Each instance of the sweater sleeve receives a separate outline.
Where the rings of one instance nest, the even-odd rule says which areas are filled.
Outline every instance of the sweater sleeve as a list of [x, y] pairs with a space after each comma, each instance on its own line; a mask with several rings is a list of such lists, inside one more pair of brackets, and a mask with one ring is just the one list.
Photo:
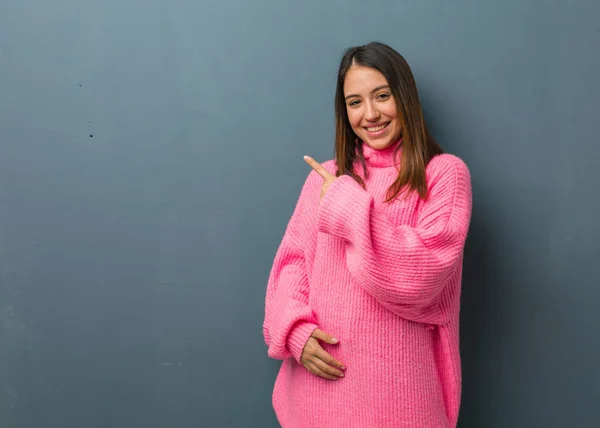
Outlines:
[[414, 321], [441, 325], [445, 320], [439, 304], [439, 297], [450, 275], [460, 266], [464, 246], [470, 221], [472, 202], [470, 174], [467, 167], [459, 158], [451, 157], [451, 162], [440, 161], [428, 179], [429, 197], [423, 204], [415, 228], [408, 225], [394, 226], [384, 213], [374, 207], [373, 198], [349, 176], [339, 177], [328, 190], [319, 209], [318, 230], [346, 240], [347, 266], [357, 283], [388, 309], [401, 316]]
[[263, 326], [264, 339], [268, 347], [268, 356], [277, 359], [284, 359], [292, 357], [299, 363], [304, 346], [312, 333], [317, 327], [315, 315], [309, 305], [309, 284], [304, 250], [307, 240], [316, 233], [316, 217], [312, 224], [313, 231], [311, 236], [311, 221], [305, 221], [306, 206], [310, 204], [310, 197], [318, 197], [318, 189], [311, 192], [312, 184], [317, 183], [310, 174], [305, 183], [292, 216], [288, 224], [281, 243], [276, 254], [268, 280], [265, 303], [265, 316]]

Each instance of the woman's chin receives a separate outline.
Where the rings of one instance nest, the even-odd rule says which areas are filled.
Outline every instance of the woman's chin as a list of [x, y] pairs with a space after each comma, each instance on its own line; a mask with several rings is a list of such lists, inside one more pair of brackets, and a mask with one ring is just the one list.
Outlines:
[[394, 141], [391, 139], [382, 139], [370, 140], [368, 139], [363, 141], [370, 147], [377, 150], [381, 150], [386, 148], [390, 146]]

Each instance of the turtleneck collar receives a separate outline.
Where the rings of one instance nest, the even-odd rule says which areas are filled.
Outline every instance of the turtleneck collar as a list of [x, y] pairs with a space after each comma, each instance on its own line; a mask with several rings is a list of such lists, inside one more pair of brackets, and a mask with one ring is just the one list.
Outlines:
[[366, 143], [362, 143], [363, 156], [364, 156], [366, 165], [369, 167], [388, 167], [400, 165], [401, 150], [400, 148], [396, 156], [393, 156], [397, 147], [402, 144], [402, 137], [399, 140], [391, 144], [387, 147], [383, 149], [375, 149], [371, 147]]

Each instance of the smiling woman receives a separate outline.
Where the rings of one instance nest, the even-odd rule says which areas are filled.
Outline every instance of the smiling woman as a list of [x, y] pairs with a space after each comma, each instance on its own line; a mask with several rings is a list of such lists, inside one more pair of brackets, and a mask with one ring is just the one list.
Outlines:
[[400, 121], [397, 116], [397, 108], [395, 99], [391, 93], [391, 89], [383, 75], [375, 69], [359, 65], [355, 65], [347, 71], [344, 81], [344, 94], [350, 94], [345, 96], [349, 124], [354, 132], [362, 141], [367, 142], [371, 147], [380, 149], [386, 147], [401, 137], [401, 128]]
[[472, 202], [470, 176], [467, 166], [458, 157], [444, 153], [429, 134], [424, 121], [417, 90], [410, 68], [402, 56], [386, 44], [374, 43], [346, 50], [339, 68], [336, 95], [336, 158], [321, 164], [306, 155], [305, 160], [312, 167], [275, 258], [267, 286], [264, 331], [269, 357], [284, 360], [275, 385], [272, 404], [282, 427], [378, 427], [451, 427], [457, 424], [461, 390], [461, 367], [458, 342], [458, 322], [464, 245], [470, 221]]
[[[341, 61], [338, 76], [335, 100], [336, 122], [336, 159], [339, 165], [338, 174], [342, 175], [347, 173], [361, 183], [361, 178], [353, 173], [353, 166], [356, 158], [361, 159], [363, 143], [374, 149], [381, 149], [391, 146], [402, 137], [402, 168], [388, 195], [388, 200], [397, 196], [406, 185], [408, 190], [416, 190], [425, 200], [427, 196], [427, 184], [425, 178], [425, 168], [432, 157], [442, 153], [442, 149], [438, 146], [428, 131], [423, 115], [416, 84], [411, 70], [405, 59], [389, 46], [379, 43], [372, 43], [364, 47], [355, 47], [348, 50]], [[368, 176], [368, 172], [363, 163], [363, 173]], [[400, 151], [400, 143], [396, 147]]]

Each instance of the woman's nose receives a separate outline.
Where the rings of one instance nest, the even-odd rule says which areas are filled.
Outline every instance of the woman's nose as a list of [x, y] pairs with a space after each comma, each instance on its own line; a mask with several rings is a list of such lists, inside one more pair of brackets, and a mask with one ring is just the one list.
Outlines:
[[379, 117], [380, 115], [378, 110], [373, 104], [369, 103], [366, 104], [365, 118], [366, 120], [371, 121], [375, 121], [380, 118]]

